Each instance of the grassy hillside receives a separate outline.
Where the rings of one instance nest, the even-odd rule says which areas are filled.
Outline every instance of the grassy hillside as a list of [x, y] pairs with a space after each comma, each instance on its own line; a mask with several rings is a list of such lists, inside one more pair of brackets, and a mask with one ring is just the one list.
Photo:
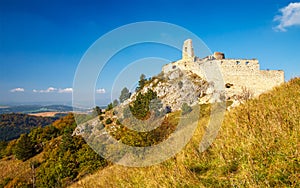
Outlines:
[[91, 173], [96, 170], [107, 166], [107, 162], [94, 152], [85, 142], [81, 136], [71, 136], [76, 126], [73, 114], [68, 114], [68, 115], [54, 122], [50, 125], [44, 127], [40, 127], [32, 129], [29, 134], [22, 134], [18, 139], [8, 142], [10, 143], [0, 142], [0, 188], [5, 187], [66, 187], [84, 176]]
[[217, 138], [209, 149], [202, 153], [198, 152], [198, 147], [208, 121], [208, 115], [204, 116], [200, 121], [194, 136], [185, 149], [174, 157], [158, 165], [144, 168], [133, 168], [116, 165], [111, 166], [99, 171], [92, 175], [88, 176], [71, 186], [72, 187], [230, 187], [234, 186], [241, 187], [300, 187], [300, 181], [300, 78], [296, 78], [268, 93], [262, 95], [257, 99], [247, 101], [246, 103], [226, 113], [224, 121]]

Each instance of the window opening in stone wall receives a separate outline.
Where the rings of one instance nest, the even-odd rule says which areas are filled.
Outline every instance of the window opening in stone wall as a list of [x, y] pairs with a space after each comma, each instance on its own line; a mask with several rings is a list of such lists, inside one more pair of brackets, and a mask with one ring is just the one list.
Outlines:
[[236, 61], [236, 64], [239, 65], [240, 63], [240, 61]]
[[230, 87], [234, 85], [230, 83], [226, 83], [225, 86], [227, 88], [232, 88]]

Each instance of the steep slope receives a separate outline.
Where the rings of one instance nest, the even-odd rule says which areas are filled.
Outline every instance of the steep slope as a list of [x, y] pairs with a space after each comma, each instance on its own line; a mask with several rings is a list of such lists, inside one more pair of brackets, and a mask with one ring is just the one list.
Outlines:
[[[101, 168], [107, 167], [107, 162], [94, 152], [85, 142], [82, 137], [72, 136], [71, 134], [76, 126], [73, 114], [68, 114], [68, 115], [56, 121], [51, 125], [46, 126], [33, 129], [26, 137], [26, 140], [20, 138], [24, 138], [24, 133], [18, 140], [13, 140], [6, 144], [0, 141], [0, 188], [5, 187], [9, 188], [12, 187], [66, 187], [83, 176]], [[31, 153], [29, 159], [28, 156], [20, 158], [20, 153], [27, 153], [28, 149]], [[27, 143], [34, 143], [32, 144], [25, 144]]]
[[160, 164], [144, 168], [133, 168], [115, 165], [109, 167], [99, 171], [93, 175], [89, 176], [74, 184], [70, 187], [182, 187], [186, 186], [193, 187], [230, 187], [234, 186], [241, 187], [300, 187], [300, 139], [300, 78], [296, 78], [255, 99], [250, 100], [226, 113], [225, 119], [217, 137], [213, 144], [205, 151], [201, 153], [198, 150], [200, 141], [209, 119], [209, 106], [202, 106], [201, 115], [202, 118], [198, 121], [198, 127], [192, 139], [185, 149], [172, 158]]

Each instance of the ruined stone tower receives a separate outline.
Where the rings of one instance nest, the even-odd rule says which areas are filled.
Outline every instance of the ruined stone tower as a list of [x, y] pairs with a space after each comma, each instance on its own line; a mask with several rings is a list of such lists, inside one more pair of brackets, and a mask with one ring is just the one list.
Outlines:
[[192, 60], [194, 57], [194, 50], [192, 44], [192, 40], [190, 39], [188, 39], [184, 41], [184, 43], [182, 51], [182, 59], [185, 60]]

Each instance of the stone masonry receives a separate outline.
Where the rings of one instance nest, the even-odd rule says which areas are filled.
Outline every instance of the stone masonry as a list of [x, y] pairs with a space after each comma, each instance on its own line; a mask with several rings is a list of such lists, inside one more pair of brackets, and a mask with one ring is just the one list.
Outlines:
[[233, 99], [242, 94], [243, 92], [248, 91], [253, 98], [265, 92], [270, 90], [274, 87], [284, 83], [284, 72], [281, 70], [260, 70], [260, 66], [257, 59], [229, 59], [225, 58], [225, 54], [218, 52], [216, 52], [212, 55], [201, 59], [197, 57], [195, 57], [191, 39], [184, 41], [182, 55], [182, 59], [170, 64], [165, 65], [162, 70], [165, 75], [170, 72], [176, 67], [182, 70], [191, 72], [196, 74], [202, 78], [207, 78], [209, 74], [213, 75], [213, 72], [209, 73], [207, 72], [209, 66], [216, 71], [220, 71], [222, 76], [226, 95], [227, 100]]

